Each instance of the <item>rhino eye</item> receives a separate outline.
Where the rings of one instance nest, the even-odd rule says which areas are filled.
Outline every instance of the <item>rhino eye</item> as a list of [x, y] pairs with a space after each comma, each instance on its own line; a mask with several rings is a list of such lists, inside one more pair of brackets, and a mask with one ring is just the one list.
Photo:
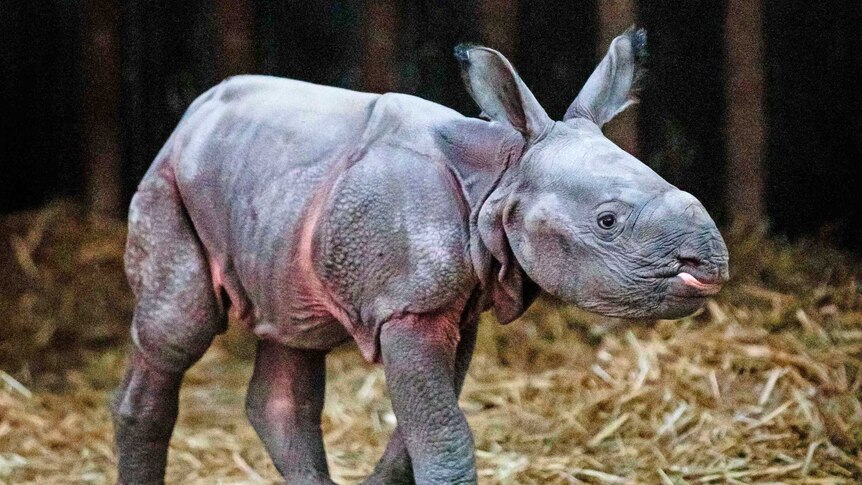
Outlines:
[[605, 213], [600, 215], [597, 221], [599, 226], [604, 229], [609, 229], [613, 228], [616, 223], [616, 215], [609, 213]]

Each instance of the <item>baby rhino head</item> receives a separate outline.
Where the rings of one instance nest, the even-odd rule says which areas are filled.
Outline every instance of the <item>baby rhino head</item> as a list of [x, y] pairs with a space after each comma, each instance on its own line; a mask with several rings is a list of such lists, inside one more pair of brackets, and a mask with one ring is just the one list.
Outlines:
[[493, 122], [506, 124], [524, 136], [524, 147], [480, 210], [477, 226], [483, 242], [501, 265], [498, 281], [503, 293], [515, 294], [522, 282], [512, 276], [521, 270], [528, 279], [555, 296], [601, 314], [624, 317], [679, 318], [695, 311], [728, 280], [728, 251], [715, 224], [697, 199], [669, 184], [648, 167], [602, 135], [601, 126], [635, 101], [633, 87], [640, 73], [647, 35], [641, 30], [630, 30], [614, 40], [607, 54], [583, 87], [561, 122], [552, 121], [501, 53], [482, 47], [463, 47], [456, 51], [469, 92]]

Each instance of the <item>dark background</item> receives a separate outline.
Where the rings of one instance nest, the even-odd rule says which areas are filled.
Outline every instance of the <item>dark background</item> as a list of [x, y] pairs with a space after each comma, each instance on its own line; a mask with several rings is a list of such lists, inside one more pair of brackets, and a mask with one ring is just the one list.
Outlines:
[[[134, 187], [188, 104], [199, 94], [231, 72], [264, 73], [356, 89], [376, 90], [382, 86], [431, 99], [473, 116], [478, 112], [464, 91], [451, 50], [460, 41], [484, 42], [475, 1], [360, 2], [356, 1], [178, 1], [0, 0], [0, 213], [36, 207], [54, 198], [68, 196], [85, 200], [92, 139], [87, 137], [89, 124], [100, 123], [112, 137], [121, 206], [126, 205]], [[862, 252], [862, 2], [851, 0], [813, 2], [806, 0], [771, 0], [763, 2], [765, 118], [766, 221], [776, 235], [820, 237]], [[642, 159], [679, 187], [694, 193], [720, 221], [727, 222], [724, 196], [735, 175], [726, 173], [726, 152], [735, 145], [724, 136], [725, 98], [724, 1], [635, 1], [638, 21], [649, 30], [651, 58], [638, 119]], [[597, 18], [595, 1], [558, 2], [542, 1], [502, 2], [516, 6], [509, 57], [551, 116], [559, 119], [597, 62]], [[224, 49], [225, 20], [237, 6], [245, 9], [238, 20], [246, 41], [231, 51]], [[376, 59], [379, 50], [369, 49], [369, 32], [389, 37], [389, 59]], [[97, 28], [107, 29], [108, 35], [92, 37], [94, 21]]]

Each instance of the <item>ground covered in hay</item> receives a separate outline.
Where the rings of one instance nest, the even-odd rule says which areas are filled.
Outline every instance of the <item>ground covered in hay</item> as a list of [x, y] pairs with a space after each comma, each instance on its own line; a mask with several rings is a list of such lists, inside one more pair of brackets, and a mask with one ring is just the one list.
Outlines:
[[[519, 321], [504, 327], [484, 320], [477, 350], [461, 403], [475, 433], [481, 484], [579, 483], [642, 484], [755, 483], [819, 484], [862, 483], [862, 407], [859, 400], [862, 383], [862, 265], [847, 256], [814, 244], [788, 245], [750, 235], [731, 244], [733, 283], [701, 313], [678, 322], [617, 322], [589, 315], [545, 299]], [[0, 483], [109, 483], [116, 477], [108, 399], [123, 370], [127, 328], [132, 305], [121, 271], [123, 224], [90, 219], [73, 206], [57, 203], [43, 210], [0, 219]], [[187, 375], [167, 473], [168, 483], [276, 483], [279, 478], [243, 414], [244, 387], [251, 374], [251, 342], [240, 331], [230, 330]], [[345, 347], [330, 355], [324, 427], [332, 474], [338, 483], [356, 483], [370, 471], [394, 425], [381, 369], [364, 363], [353, 348]]]

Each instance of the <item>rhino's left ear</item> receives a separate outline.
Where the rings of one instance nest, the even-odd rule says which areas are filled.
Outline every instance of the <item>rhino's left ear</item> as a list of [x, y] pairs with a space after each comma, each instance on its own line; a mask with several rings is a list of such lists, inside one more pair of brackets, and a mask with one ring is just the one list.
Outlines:
[[606, 55], [591, 75], [578, 95], [565, 114], [564, 121], [576, 118], [585, 118], [591, 120], [600, 127], [629, 106], [637, 101], [637, 84], [644, 71], [643, 66], [647, 56], [647, 38], [645, 29], [637, 29], [633, 27], [613, 40]]
[[497, 51], [486, 47], [462, 44], [455, 47], [455, 56], [461, 66], [461, 71], [467, 90], [486, 116], [492, 120], [511, 126], [523, 135], [528, 143], [540, 136], [552, 123], [547, 114], [504, 56]]

